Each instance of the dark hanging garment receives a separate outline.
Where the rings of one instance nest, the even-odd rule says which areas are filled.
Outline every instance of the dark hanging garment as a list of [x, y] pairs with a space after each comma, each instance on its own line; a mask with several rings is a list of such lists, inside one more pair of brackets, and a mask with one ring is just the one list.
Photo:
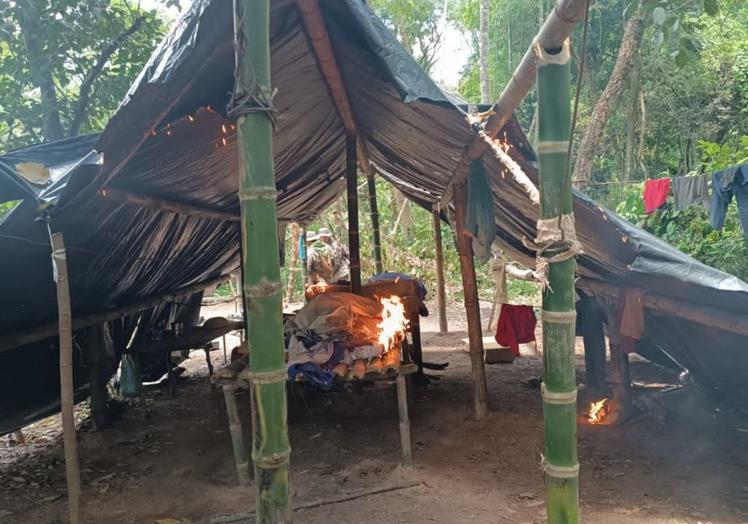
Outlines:
[[683, 210], [696, 205], [702, 205], [709, 211], [709, 201], [708, 186], [709, 174], [702, 174], [704, 175], [692, 176], [676, 177], [672, 179], [674, 200], [676, 209]]
[[712, 195], [710, 209], [710, 223], [716, 230], [722, 230], [728, 208], [734, 195], [737, 202], [739, 216], [743, 229], [744, 236], [748, 239], [748, 164], [744, 164], [713, 173], [712, 178]]
[[650, 179], [645, 181], [643, 196], [645, 211], [648, 215], [666, 203], [670, 190], [670, 178], [661, 178], [659, 179]]
[[466, 220], [466, 228], [472, 239], [473, 250], [476, 258], [483, 263], [487, 262], [491, 257], [491, 247], [496, 236], [497, 231], [491, 186], [488, 182], [482, 160], [471, 161], [468, 182], [468, 192]]

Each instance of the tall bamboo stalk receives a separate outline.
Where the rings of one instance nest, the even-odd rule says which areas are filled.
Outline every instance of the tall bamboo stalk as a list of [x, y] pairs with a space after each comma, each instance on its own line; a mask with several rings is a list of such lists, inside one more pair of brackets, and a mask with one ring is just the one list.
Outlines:
[[289, 466], [290, 448], [287, 431], [286, 376], [282, 324], [283, 287], [280, 276], [272, 138], [273, 130], [270, 114], [262, 108], [271, 104], [269, 25], [269, 0], [234, 0], [235, 18], [236, 82], [234, 95], [241, 111], [243, 102], [251, 106], [241, 112], [237, 120], [239, 179], [239, 193], [244, 256], [243, 289], [247, 319], [248, 342], [250, 350], [250, 367], [253, 440], [252, 457], [255, 469], [256, 523], [284, 523], [292, 521], [289, 500]]
[[361, 272], [360, 253], [358, 203], [357, 172], [357, 161], [356, 136], [352, 134], [346, 134], [346, 170], [347, 192], [348, 216], [348, 229], [350, 260], [350, 271], [351, 293], [360, 294], [361, 288]]
[[476, 420], [482, 420], [488, 417], [487, 392], [484, 359], [484, 354], [477, 283], [471, 238], [466, 233], [465, 221], [467, 192], [465, 181], [454, 186], [453, 194], [455, 213], [455, 232], [460, 263], [468, 330], [469, 347], [471, 359], [471, 367], [474, 386], [474, 411]]
[[383, 261], [381, 241], [379, 218], [375, 175], [373, 166], [370, 165], [367, 172], [367, 185], [370, 208], [370, 216], [372, 224], [373, 238], [373, 251], [375, 263], [375, 268], [377, 273], [383, 273]]
[[74, 390], [73, 367], [72, 320], [66, 252], [62, 233], [53, 233], [51, 237], [57, 292], [59, 332], [59, 360], [61, 397], [61, 414], [63, 430], [63, 439], [70, 523], [76, 524], [80, 523], [80, 474], [74, 415]]
[[[579, 522], [578, 486], [578, 464], [576, 440], [576, 392], [574, 348], [575, 336], [574, 274], [576, 265], [574, 257], [555, 262], [551, 258], [567, 251], [569, 244], [564, 241], [554, 241], [542, 255], [550, 260], [548, 277], [550, 284], [543, 292], [543, 347], [544, 369], [543, 406], [544, 415], [546, 504], [549, 524], [570, 524]], [[559, 216], [572, 213], [572, 199], [567, 149], [570, 136], [570, 84], [569, 49], [566, 45], [559, 54], [549, 55], [544, 52], [538, 62], [537, 75], [538, 97], [538, 132], [540, 211], [540, 219], [553, 219], [552, 224], [559, 224]]]
[[441, 229], [441, 222], [439, 210], [437, 206], [433, 204], [432, 211], [434, 234], [436, 266], [437, 286], [437, 298], [440, 334], [446, 334], [448, 331], [448, 322], [446, 314], [446, 299], [444, 270], [443, 247]]

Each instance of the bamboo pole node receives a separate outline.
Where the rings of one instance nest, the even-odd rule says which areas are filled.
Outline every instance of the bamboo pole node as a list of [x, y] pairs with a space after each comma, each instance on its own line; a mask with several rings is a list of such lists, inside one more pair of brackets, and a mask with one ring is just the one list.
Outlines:
[[561, 45], [560, 49], [545, 49], [536, 36], [531, 45], [532, 50], [535, 57], [536, 67], [541, 67], [547, 65], [564, 65], [570, 60], [571, 56], [570, 40], [567, 36]]
[[563, 153], [567, 153], [568, 149], [568, 141], [545, 141], [538, 144], [536, 149], [539, 154], [548, 154]]
[[285, 368], [281, 368], [277, 370], [265, 372], [252, 372], [246, 373], [253, 384], [270, 384], [284, 382], [288, 379], [288, 374]]
[[260, 456], [254, 452], [252, 453], [252, 457], [255, 467], [262, 469], [275, 469], [289, 462], [291, 451], [290, 447], [289, 449], [271, 454], [266, 456]]
[[277, 188], [273, 186], [259, 186], [257, 187], [247, 188], [239, 191], [238, 194], [240, 202], [255, 200], [270, 199], [277, 199]]
[[542, 467], [546, 475], [550, 477], [562, 479], [567, 479], [578, 478], [580, 467], [579, 463], [573, 466], [558, 466], [551, 464], [543, 457], [542, 462]]
[[576, 322], [577, 315], [576, 311], [550, 311], [541, 309], [541, 318], [543, 321], [562, 324], [575, 324]]
[[572, 391], [560, 392], [554, 392], [548, 390], [544, 382], [541, 386], [541, 394], [543, 401], [549, 404], [560, 405], [576, 404], [577, 400], [577, 390], [575, 387]]
[[244, 286], [244, 295], [248, 298], [254, 298], [271, 296], [279, 292], [282, 292], [282, 283], [276, 282], [263, 281], [257, 284], [249, 286]]

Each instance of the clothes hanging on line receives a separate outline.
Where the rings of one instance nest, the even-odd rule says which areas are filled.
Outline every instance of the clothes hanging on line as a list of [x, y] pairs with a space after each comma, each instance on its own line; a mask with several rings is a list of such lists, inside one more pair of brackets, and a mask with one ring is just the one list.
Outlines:
[[665, 204], [670, 191], [670, 178], [660, 178], [658, 179], [649, 179], [645, 181], [643, 195], [644, 205], [646, 214], [650, 214], [660, 207]]
[[514, 355], [520, 357], [519, 344], [524, 343], [535, 342], [535, 337], [536, 317], [532, 306], [524, 305], [520, 305], [502, 304], [495, 339], [498, 344], [504, 347], [509, 347]]
[[701, 174], [703, 175], [675, 177], [672, 180], [672, 187], [676, 209], [683, 210], [695, 205], [702, 204], [708, 211], [710, 204], [708, 184], [709, 178], [709, 174]]
[[728, 208], [734, 195], [737, 202], [739, 216], [743, 229], [744, 236], [748, 239], [748, 164], [744, 164], [713, 173], [712, 178], [712, 195], [710, 209], [710, 223], [716, 230], [722, 230]]

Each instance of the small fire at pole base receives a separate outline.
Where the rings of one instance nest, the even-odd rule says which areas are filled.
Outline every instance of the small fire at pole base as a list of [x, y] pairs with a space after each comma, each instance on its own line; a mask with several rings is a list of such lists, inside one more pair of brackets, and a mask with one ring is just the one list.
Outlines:
[[616, 403], [613, 399], [605, 398], [595, 402], [592, 402], [585, 416], [585, 422], [592, 425], [611, 425], [617, 423], [619, 416], [619, 410]]

